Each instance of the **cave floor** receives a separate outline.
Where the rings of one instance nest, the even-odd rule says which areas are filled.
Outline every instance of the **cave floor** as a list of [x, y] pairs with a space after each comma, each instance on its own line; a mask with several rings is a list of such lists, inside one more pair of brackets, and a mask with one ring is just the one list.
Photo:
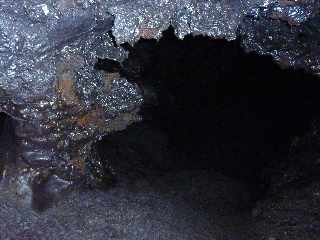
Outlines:
[[162, 176], [148, 177], [134, 181], [122, 181], [108, 191], [86, 190], [88, 191], [76, 191], [69, 194], [60, 202], [45, 212], [37, 213], [28, 208], [22, 206], [17, 202], [11, 201], [12, 196], [4, 194], [0, 196], [0, 239], [24, 240], [29, 239], [95, 239], [184, 239], [243, 239], [249, 220], [249, 215], [243, 207], [250, 197], [245, 185], [241, 184], [212, 171], [187, 171], [177, 174], [169, 173]]
[[215, 172], [207, 170], [167, 173], [162, 175], [137, 179], [133, 181], [125, 178], [108, 191], [88, 190], [74, 191], [52, 207], [44, 212], [38, 213], [12, 200], [12, 196], [8, 194], [1, 194], [0, 199], [0, 240], [33, 240], [44, 239], [48, 240], [79, 239], [93, 240], [108, 239], [141, 239], [210, 240], [273, 239], [319, 239], [320, 227], [319, 208], [320, 204], [320, 183], [315, 183], [301, 188], [289, 188], [275, 196], [259, 201], [253, 209], [249, 209], [250, 193], [246, 185]]
[[[116, 183], [106, 191], [78, 189], [67, 194], [50, 208], [40, 213], [22, 204], [12, 192], [1, 192], [0, 199], [0, 240], [74, 240], [103, 240], [107, 239], [124, 240], [225, 240], [320, 240], [320, 180], [316, 178], [310, 182], [289, 181], [283, 178], [275, 181], [274, 185], [279, 183], [281, 187], [273, 186], [257, 201], [256, 190], [246, 182], [242, 182], [235, 178], [228, 177], [210, 168], [184, 168], [179, 164], [177, 168], [172, 166], [172, 159], [166, 164], [165, 159], [171, 159], [168, 155], [164, 137], [156, 132], [145, 127], [135, 129], [107, 138], [109, 142], [102, 142], [100, 147], [102, 159], [110, 159], [116, 174]], [[297, 176], [297, 168], [292, 174], [285, 172], [286, 178]], [[184, 160], [183, 155], [177, 155]], [[195, 166], [198, 161], [194, 160]]]

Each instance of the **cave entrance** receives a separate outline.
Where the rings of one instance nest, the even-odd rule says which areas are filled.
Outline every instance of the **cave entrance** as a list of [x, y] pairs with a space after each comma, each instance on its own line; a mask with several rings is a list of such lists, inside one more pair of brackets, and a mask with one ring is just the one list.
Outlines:
[[[188, 169], [214, 169], [228, 176], [250, 183], [259, 188], [265, 188], [269, 182], [271, 169], [283, 168], [289, 161], [289, 153], [293, 142], [304, 135], [308, 130], [312, 120], [317, 118], [319, 111], [318, 105], [320, 98], [318, 92], [320, 82], [318, 78], [301, 70], [285, 69], [276, 64], [270, 56], [260, 56], [254, 53], [245, 53], [238, 41], [213, 40], [202, 36], [188, 36], [182, 41], [175, 37], [172, 28], [163, 33], [161, 41], [141, 40], [133, 47], [129, 47], [130, 53], [128, 60], [124, 62], [122, 73], [131, 81], [140, 85], [144, 92], [145, 102], [142, 112], [144, 121], [124, 131], [107, 137], [103, 150], [109, 154], [108, 159], [116, 159], [115, 164], [137, 163], [132, 169], [138, 166], [152, 166], [164, 171]], [[99, 65], [103, 70], [105, 62], [101, 61]]]

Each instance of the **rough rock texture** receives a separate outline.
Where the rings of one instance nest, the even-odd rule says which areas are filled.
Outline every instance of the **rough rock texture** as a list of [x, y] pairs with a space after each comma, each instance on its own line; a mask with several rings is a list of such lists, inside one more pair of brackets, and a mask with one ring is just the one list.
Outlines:
[[216, 38], [224, 38], [230, 40], [234, 40], [238, 35], [242, 38], [244, 48], [251, 51], [256, 51], [262, 54], [269, 54], [285, 66], [292, 66], [300, 68], [304, 68], [316, 73], [319, 73], [319, 51], [317, 44], [319, 41], [319, 30], [318, 23], [320, 4], [318, 0], [242, 0], [203, 1], [181, 0], [170, 1], [160, 0], [150, 2], [141, 0], [121, 4], [112, 7], [110, 11], [115, 17], [115, 22], [113, 28], [113, 32], [118, 42], [134, 42], [141, 38], [160, 38], [162, 31], [166, 29], [171, 25], [173, 26], [177, 35], [182, 38], [188, 34], [197, 34], [206, 35]]
[[[314, 1], [314, 14], [304, 15], [302, 9], [292, 3], [288, 2], [287, 11], [290, 12], [297, 8], [297, 14], [292, 16], [300, 17], [297, 19], [292, 19], [282, 15], [284, 11], [280, 11], [277, 7], [260, 10], [258, 16], [246, 17], [240, 27], [240, 31], [242, 38], [244, 48], [251, 51], [255, 51], [261, 54], [265, 54], [272, 55], [276, 61], [285, 67], [303, 68], [314, 73], [319, 73], [319, 36], [320, 38], [319, 25], [320, 20], [319, 11], [319, 1]], [[299, 8], [302, 12], [298, 12]]]
[[106, 1], [76, 1], [70, 0], [48, 1], [36, 1], [0, 1], [0, 8], [1, 13], [0, 22], [0, 67], [1, 109], [15, 119], [16, 144], [15, 161], [11, 160], [4, 172], [5, 186], [17, 185], [18, 195], [26, 196], [28, 202], [36, 185], [42, 186], [43, 191], [58, 191], [67, 188], [75, 182], [86, 182], [94, 184], [96, 180], [100, 181], [105, 178], [102, 164], [97, 158], [92, 146], [100, 137], [111, 131], [123, 129], [132, 122], [138, 121], [137, 112], [142, 102], [138, 87], [119, 77], [110, 78], [109, 74], [95, 70], [95, 64], [98, 58], [109, 58], [121, 61], [126, 55], [124, 50], [114, 46], [108, 32], [112, 28], [113, 18], [105, 9]]
[[[3, 172], [3, 178], [8, 180], [3, 185], [17, 185], [17, 194], [34, 198], [31, 192], [37, 190], [52, 193], [65, 189], [77, 182], [82, 181], [94, 183], [109, 178], [104, 175], [108, 167], [96, 158], [94, 144], [100, 137], [110, 132], [123, 129], [130, 124], [139, 120], [137, 113], [142, 102], [142, 97], [137, 85], [131, 83], [115, 74], [105, 73], [94, 68], [98, 58], [106, 58], [121, 61], [126, 57], [126, 52], [115, 43], [134, 42], [141, 38], [159, 38], [163, 30], [172, 25], [180, 39], [188, 34], [203, 34], [215, 38], [224, 38], [231, 40], [239, 36], [245, 49], [263, 54], [270, 54], [283, 65], [303, 68], [314, 73], [319, 73], [319, 54], [318, 41], [320, 33], [318, 28], [320, 3], [316, 0], [241, 0], [204, 1], [182, 0], [169, 1], [165, 0], [150, 1], [140, 0], [131, 1], [119, 0], [108, 1], [104, 0], [40, 0], [24, 1], [2, 0], [0, 5], [0, 91], [1, 110], [16, 119], [15, 127], [17, 147], [15, 165], [7, 166]], [[116, 41], [108, 34], [111, 29]]]

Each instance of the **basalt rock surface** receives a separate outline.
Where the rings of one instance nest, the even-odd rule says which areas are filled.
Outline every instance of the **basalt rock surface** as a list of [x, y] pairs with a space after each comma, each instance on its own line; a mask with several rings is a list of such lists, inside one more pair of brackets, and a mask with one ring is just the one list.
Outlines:
[[319, 30], [319, 17], [320, 3], [316, 0], [241, 0], [203, 1], [181, 0], [170, 1], [162, 0], [153, 1], [139, 0], [134, 1], [78, 0], [31, 0], [6, 0], [0, 2], [0, 94], [1, 111], [12, 116], [15, 134], [14, 154], [5, 152], [4, 156], [8, 156], [4, 167], [1, 163], [3, 188], [10, 188], [29, 203], [36, 199], [35, 192], [43, 191], [54, 195], [82, 181], [94, 186], [107, 179], [112, 170], [98, 159], [94, 149], [95, 142], [110, 132], [124, 129], [130, 124], [140, 120], [138, 112], [143, 100], [141, 92], [137, 85], [129, 82], [118, 74], [117, 67], [109, 72], [99, 71], [95, 66], [99, 58], [122, 62], [127, 56], [127, 52], [116, 44], [128, 42], [132, 44], [141, 38], [160, 38], [162, 31], [172, 25], [180, 39], [189, 34], [202, 35], [230, 40], [240, 37], [243, 46], [246, 50], [271, 55], [282, 65], [305, 69], [316, 74], [320, 73]]

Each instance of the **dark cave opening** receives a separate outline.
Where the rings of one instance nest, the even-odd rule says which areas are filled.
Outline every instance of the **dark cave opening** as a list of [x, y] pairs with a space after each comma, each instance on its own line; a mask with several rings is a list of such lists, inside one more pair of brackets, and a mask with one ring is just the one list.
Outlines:
[[[98, 232], [97, 239], [115, 238], [122, 239], [208, 239], [319, 239], [320, 229], [320, 177], [320, 123], [318, 105], [320, 98], [318, 91], [320, 85], [319, 78], [300, 69], [285, 69], [276, 64], [271, 57], [244, 52], [239, 41], [214, 40], [203, 36], [189, 36], [179, 41], [170, 28], [159, 41], [141, 40], [133, 47], [124, 45], [130, 52], [128, 60], [120, 64], [111, 60], [99, 60], [97, 68], [109, 72], [111, 78], [122, 76], [139, 85], [144, 94], [144, 104], [141, 109], [142, 121], [130, 126], [125, 130], [111, 133], [98, 142], [98, 149], [101, 159], [96, 165], [89, 166], [88, 175], [93, 178], [104, 172], [108, 179], [98, 186], [78, 185], [76, 191], [66, 192], [52, 206], [52, 210], [44, 211], [34, 225], [35, 229], [49, 226], [60, 231], [61, 226], [84, 226], [82, 219], [88, 219], [88, 225], [94, 225], [91, 237]], [[0, 183], [8, 168], [3, 165], [16, 159], [16, 143], [13, 118], [0, 112]], [[12, 205], [13, 213], [7, 210], [6, 204], [12, 204], [3, 193], [0, 203], [5, 214], [14, 218], [20, 214], [29, 216], [31, 209], [23, 210]], [[35, 199], [43, 203], [49, 195], [34, 188]], [[55, 225], [52, 220], [61, 218], [61, 225]], [[110, 174], [110, 165], [115, 174]]]
[[[129, 59], [124, 62], [121, 71], [124, 76], [140, 85], [144, 93], [145, 103], [141, 112], [144, 118], [143, 122], [130, 127], [126, 130], [106, 137], [101, 144], [103, 147], [102, 154], [117, 166], [119, 170], [128, 173], [137, 168], [150, 168], [158, 172], [162, 172], [201, 169], [213, 169], [225, 175], [247, 183], [255, 190], [258, 198], [268, 188], [274, 175], [293, 164], [289, 153], [295, 139], [303, 137], [310, 128], [312, 120], [317, 118], [319, 114], [318, 103], [320, 99], [318, 92], [320, 85], [319, 78], [302, 70], [281, 68], [270, 56], [259, 56], [254, 53], [245, 53], [238, 40], [228, 42], [224, 40], [215, 40], [201, 36], [189, 36], [181, 41], [174, 36], [173, 30], [169, 28], [158, 42], [154, 40], [140, 40], [134, 47], [124, 46], [130, 51]], [[110, 63], [100, 59], [98, 66], [101, 69], [110, 70]]]

